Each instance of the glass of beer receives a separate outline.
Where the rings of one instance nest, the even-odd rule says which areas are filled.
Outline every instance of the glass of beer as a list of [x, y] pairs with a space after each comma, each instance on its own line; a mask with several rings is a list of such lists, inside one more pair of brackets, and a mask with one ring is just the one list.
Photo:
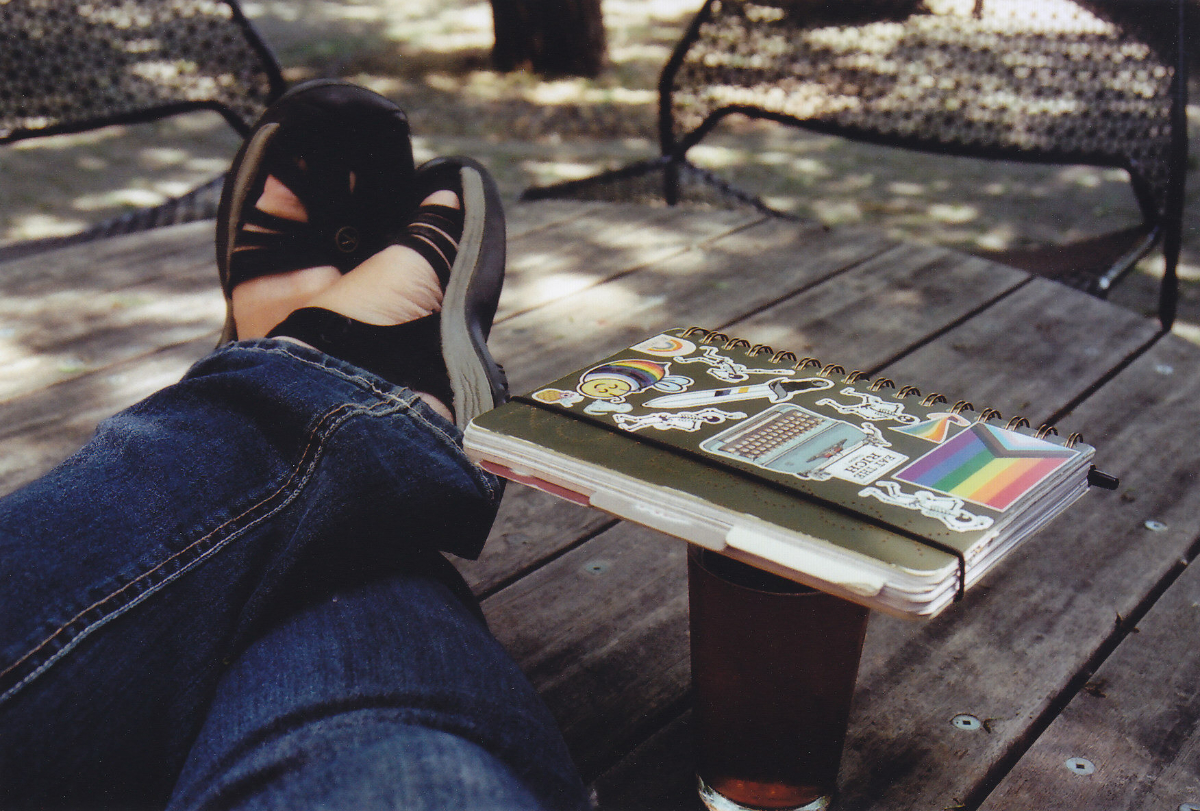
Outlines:
[[810, 811], [828, 808], [833, 799], [869, 610], [693, 545], [688, 551], [692, 674], [698, 774], [701, 798], [711, 811], [782, 809]]

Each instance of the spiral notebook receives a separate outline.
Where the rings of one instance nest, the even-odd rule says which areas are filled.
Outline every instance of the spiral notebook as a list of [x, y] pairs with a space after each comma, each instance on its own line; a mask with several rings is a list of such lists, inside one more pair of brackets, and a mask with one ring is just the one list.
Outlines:
[[1000, 414], [880, 379], [871, 381], [832, 365], [694, 327], [663, 332], [478, 417], [467, 427], [464, 448], [479, 465], [501, 476], [667, 533], [761, 568], [889, 613], [932, 616], [957, 598], [1010, 550], [1053, 519], [1094, 485], [1115, 486], [1115, 481], [1093, 469], [1094, 450], [1075, 435], [1062, 440], [1050, 426], [1032, 430], [1022, 417], [1002, 422]]

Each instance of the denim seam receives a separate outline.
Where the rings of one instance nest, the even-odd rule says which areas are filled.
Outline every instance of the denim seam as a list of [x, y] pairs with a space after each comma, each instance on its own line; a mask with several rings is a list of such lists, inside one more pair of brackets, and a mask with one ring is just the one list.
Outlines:
[[420, 399], [419, 394], [407, 387], [397, 387], [409, 393], [406, 397], [400, 395], [393, 389], [386, 389], [378, 385], [376, 381], [363, 375], [352, 374], [330, 365], [316, 362], [289, 350], [288, 341], [280, 341], [280, 346], [237, 346], [239, 350], [284, 355], [309, 367], [332, 374], [365, 389], [376, 396], [404, 405], [409, 414], [429, 430], [437, 434], [470, 475], [485, 491], [490, 501], [495, 501], [499, 496], [497, 489], [489, 479], [481, 474], [481, 470], [466, 454], [458, 440], [444, 429], [431, 421], [414, 406]]
[[[368, 406], [343, 404], [324, 415], [314, 428], [296, 466], [285, 481], [270, 494], [216, 528], [166, 558], [106, 596], [80, 611], [19, 658], [0, 671], [1, 680], [30, 659], [90, 612], [95, 611], [135, 586], [150, 583], [146, 590], [84, 627], [44, 662], [0, 696], [0, 703], [5, 702], [38, 677], [95, 631], [134, 607], [229, 544], [234, 539], [291, 504], [309, 479], [329, 438], [351, 417], [378, 407], [378, 403]], [[224, 539], [216, 542], [189, 562], [154, 583], [153, 577], [172, 562], [179, 560], [231, 527], [235, 527]], [[238, 529], [236, 524], [277, 498], [295, 484], [292, 493], [276, 506]]]

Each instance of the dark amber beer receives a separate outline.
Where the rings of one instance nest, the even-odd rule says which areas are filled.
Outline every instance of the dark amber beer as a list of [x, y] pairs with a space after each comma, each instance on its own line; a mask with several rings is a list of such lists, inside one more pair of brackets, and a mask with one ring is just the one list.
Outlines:
[[692, 672], [698, 767], [702, 797], [711, 809], [818, 809], [828, 807], [834, 793], [869, 610], [694, 546], [689, 550], [689, 576]]

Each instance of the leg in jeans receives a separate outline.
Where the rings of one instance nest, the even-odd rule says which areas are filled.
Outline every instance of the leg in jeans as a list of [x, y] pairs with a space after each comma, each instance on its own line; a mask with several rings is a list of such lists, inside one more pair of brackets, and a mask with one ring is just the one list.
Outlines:
[[89, 445], [43, 479], [0, 501], [0, 582], [6, 584], [0, 631], [3, 702], [0, 706], [0, 807], [162, 807], [173, 793], [178, 807], [296, 806], [300, 798], [327, 797], [333, 807], [416, 806], [413, 796], [444, 800], [443, 807], [578, 807], [583, 794], [553, 723], [529, 686], [483, 627], [463, 586], [431, 548], [472, 552], [482, 541], [496, 509], [496, 483], [461, 456], [456, 429], [410, 392], [325, 355], [284, 340], [232, 344], [199, 363], [183, 381], [106, 422]]

